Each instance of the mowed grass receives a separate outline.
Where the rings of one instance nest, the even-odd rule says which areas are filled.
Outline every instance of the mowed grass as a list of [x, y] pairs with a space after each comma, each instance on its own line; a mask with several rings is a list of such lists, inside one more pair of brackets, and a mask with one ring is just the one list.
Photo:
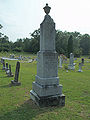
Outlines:
[[[55, 106], [51, 107], [47, 107], [41, 108], [36, 105], [30, 98], [30, 91], [32, 88], [32, 82], [35, 81], [35, 76], [37, 73], [37, 64], [36, 62], [28, 63], [23, 63], [21, 60], [20, 67], [19, 81], [21, 82], [21, 86], [11, 86], [10, 88], [9, 84], [11, 83], [11, 80], [14, 80], [14, 77], [7, 77], [5, 71], [2, 71], [2, 66], [0, 63], [0, 120], [89, 120], [90, 118], [90, 59], [85, 59], [85, 63], [83, 67], [82, 66], [83, 72], [81, 73], [77, 72], [78, 68], [79, 59], [78, 58], [75, 62], [77, 63], [74, 71], [70, 71], [66, 72], [66, 71], [64, 68], [65, 65], [69, 65], [65, 63], [64, 63], [62, 69], [58, 68], [58, 75], [60, 79], [60, 84], [64, 85], [63, 86], [63, 92], [65, 95], [66, 96], [65, 101], [65, 106], [63, 107]], [[9, 61], [5, 60], [12, 66], [12, 70], [13, 74], [15, 74], [16, 62], [18, 61]], [[32, 55], [33, 58], [37, 57]]]

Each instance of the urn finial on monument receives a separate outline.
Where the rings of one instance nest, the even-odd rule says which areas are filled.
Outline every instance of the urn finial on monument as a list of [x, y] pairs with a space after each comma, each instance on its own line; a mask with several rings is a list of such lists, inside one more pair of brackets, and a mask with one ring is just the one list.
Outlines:
[[50, 12], [51, 6], [50, 8], [46, 2], [46, 6], [43, 8], [45, 13], [48, 15]]

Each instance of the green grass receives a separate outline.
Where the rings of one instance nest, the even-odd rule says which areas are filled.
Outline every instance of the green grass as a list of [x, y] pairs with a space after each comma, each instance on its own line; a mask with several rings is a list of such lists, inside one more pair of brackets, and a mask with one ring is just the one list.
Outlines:
[[[21, 82], [21, 86], [14, 86], [10, 87], [9, 85], [11, 82], [11, 80], [14, 80], [14, 77], [11, 78], [7, 77], [5, 71], [2, 71], [2, 66], [0, 63], [0, 120], [89, 120], [90, 118], [90, 61], [88, 58], [89, 63], [86, 62], [87, 60], [85, 61], [85, 65], [83, 67], [83, 73], [81, 73], [77, 72], [78, 69], [78, 60], [75, 61], [77, 64], [75, 67], [75, 71], [69, 71], [68, 74], [64, 68], [64, 66], [61, 70], [59, 67], [58, 71], [58, 75], [60, 79], [60, 84], [64, 85], [63, 86], [63, 93], [64, 93], [66, 97], [65, 102], [65, 106], [63, 107], [59, 107], [59, 106], [40, 108], [34, 104], [30, 98], [30, 91], [32, 88], [32, 82], [35, 81], [35, 76], [37, 73], [36, 69], [37, 67], [36, 62], [30, 63], [23, 63], [21, 62], [20, 66], [20, 70], [19, 81]], [[13, 74], [15, 73], [16, 61], [7, 61], [8, 63], [12, 65], [12, 70]], [[26, 56], [32, 56], [28, 54], [27, 54]], [[2, 56], [1, 52], [0, 55], [1, 56]], [[36, 56], [31, 55], [34, 57]], [[3, 57], [5, 55], [4, 53]], [[65, 65], [64, 63], [63, 66]]]

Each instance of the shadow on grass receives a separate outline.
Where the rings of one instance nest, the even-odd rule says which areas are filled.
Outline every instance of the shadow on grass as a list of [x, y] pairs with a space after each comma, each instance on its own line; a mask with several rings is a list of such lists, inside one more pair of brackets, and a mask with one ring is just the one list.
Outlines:
[[1, 72], [5, 72], [5, 70], [0, 69]]
[[8, 85], [6, 85], [0, 86], [0, 88], [6, 88], [11, 87], [9, 83]]
[[9, 76], [1, 76], [0, 78], [7, 78]]
[[[17, 107], [15, 110], [8, 112], [5, 114], [1, 116], [0, 115], [0, 120], [31, 120], [35, 118], [36, 118], [36, 120], [39, 115], [43, 115], [45, 113], [51, 112], [55, 110], [56, 108], [57, 110], [57, 106], [49, 107], [47, 107], [41, 108], [36, 105], [31, 99], [28, 100], [24, 102], [25, 103], [20, 106], [17, 105], [16, 107]], [[60, 107], [58, 106], [60, 110], [62, 107]]]
[[1, 88], [5, 88], [14, 87], [16, 86], [10, 83], [9, 84], [1, 86], [0, 87]]

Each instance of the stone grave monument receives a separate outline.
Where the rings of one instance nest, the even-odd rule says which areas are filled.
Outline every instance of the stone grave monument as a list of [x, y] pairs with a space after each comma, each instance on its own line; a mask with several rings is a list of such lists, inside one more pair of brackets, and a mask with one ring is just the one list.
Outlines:
[[78, 72], [83, 72], [82, 69], [82, 63], [79, 63], [79, 68]]
[[6, 71], [8, 70], [8, 63], [6, 62], [5, 72]]
[[14, 76], [11, 71], [11, 65], [9, 63], [9, 68], [6, 72], [7, 76], [9, 77], [13, 77]]
[[2, 57], [0, 62], [2, 63], [0, 64], [3, 64], [3, 60]]
[[69, 62], [68, 69], [73, 70], [75, 69], [75, 67], [73, 63], [74, 63], [74, 54], [72, 53], [70, 53], [70, 58]]
[[55, 49], [55, 24], [52, 18], [48, 15], [50, 11], [51, 8], [50, 8], [47, 3], [46, 6], [45, 5], [44, 10], [46, 14], [43, 21], [40, 25], [40, 50], [37, 54], [37, 74], [35, 80], [35, 82], [33, 82], [32, 89], [30, 92], [30, 96], [33, 101], [39, 106], [41, 107], [57, 105], [62, 106], [66, 105], [65, 104], [65, 96], [66, 95], [62, 94], [62, 85], [59, 85], [58, 68], [58, 57], [57, 53]]
[[5, 70], [5, 61], [4, 58], [2, 62], [3, 66], [2, 70]]
[[18, 60], [16, 66], [15, 76], [14, 80], [11, 81], [11, 84], [17, 86], [21, 85], [20, 81], [19, 83], [18, 80], [20, 67], [20, 62]]
[[82, 58], [82, 65], [84, 65], [84, 58]]
[[62, 68], [63, 58], [60, 54], [59, 65], [59, 67]]

